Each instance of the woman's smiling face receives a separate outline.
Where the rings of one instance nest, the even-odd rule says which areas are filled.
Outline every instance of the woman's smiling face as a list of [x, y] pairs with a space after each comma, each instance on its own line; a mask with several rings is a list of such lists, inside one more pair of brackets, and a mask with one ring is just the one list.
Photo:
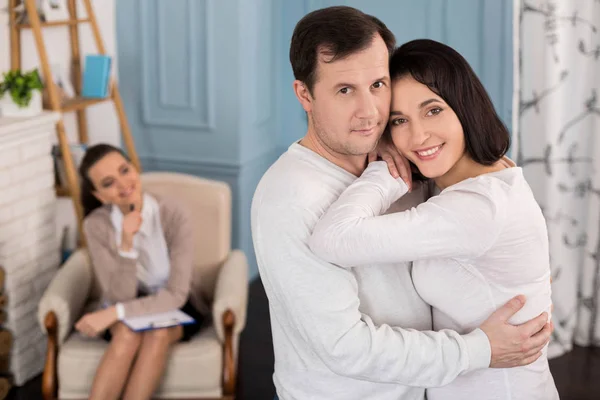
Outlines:
[[391, 110], [389, 119], [391, 136], [394, 144], [402, 154], [415, 164], [423, 175], [429, 178], [439, 178], [448, 173], [465, 154], [465, 140], [462, 126], [456, 114], [445, 101], [426, 86], [408, 75], [393, 81], [392, 90]]
[[133, 165], [118, 152], [114, 151], [107, 154], [90, 167], [88, 172], [88, 176], [94, 186], [94, 190], [93, 194], [104, 204], [113, 204], [125, 208], [132, 204], [140, 204], [142, 195], [142, 187], [139, 174]]

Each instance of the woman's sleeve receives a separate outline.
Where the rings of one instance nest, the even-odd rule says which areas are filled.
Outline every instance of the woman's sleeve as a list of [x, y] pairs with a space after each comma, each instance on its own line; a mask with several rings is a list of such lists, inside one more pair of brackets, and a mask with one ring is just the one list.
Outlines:
[[[373, 263], [391, 263], [424, 259], [441, 258], [477, 257], [485, 252], [495, 241], [501, 225], [502, 213], [497, 205], [503, 199], [495, 197], [487, 182], [474, 181], [470, 184], [458, 184], [412, 209], [383, 216], [391, 204], [408, 191], [406, 184], [400, 179], [394, 179], [389, 173], [385, 162], [375, 162], [370, 164], [361, 177], [348, 187], [327, 211], [316, 226], [310, 239], [311, 250], [318, 256], [329, 262], [345, 267], [351, 267]], [[502, 197], [503, 193], [497, 190], [497, 197]]]
[[100, 216], [92, 215], [85, 219], [83, 226], [87, 241], [87, 245], [94, 273], [100, 284], [105, 299], [112, 303], [124, 301], [135, 298], [137, 293], [137, 259], [121, 255], [118, 250], [115, 241], [109, 241], [110, 234], [109, 227], [102, 220]]

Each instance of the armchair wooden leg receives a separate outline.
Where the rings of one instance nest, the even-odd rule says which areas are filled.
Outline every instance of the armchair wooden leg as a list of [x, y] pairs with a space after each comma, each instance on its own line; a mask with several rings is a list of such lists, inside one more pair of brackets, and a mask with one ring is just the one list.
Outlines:
[[49, 312], [46, 316], [44, 322], [48, 334], [47, 355], [42, 380], [42, 391], [44, 400], [55, 400], [57, 397], [58, 388], [57, 369], [58, 345], [58, 323], [57, 318], [54, 312]]
[[233, 332], [235, 321], [235, 315], [231, 310], [227, 310], [223, 313], [222, 317], [224, 328], [224, 332], [225, 340], [223, 346], [223, 358], [224, 362], [223, 373], [223, 396], [235, 396], [236, 380], [236, 367], [233, 343]]

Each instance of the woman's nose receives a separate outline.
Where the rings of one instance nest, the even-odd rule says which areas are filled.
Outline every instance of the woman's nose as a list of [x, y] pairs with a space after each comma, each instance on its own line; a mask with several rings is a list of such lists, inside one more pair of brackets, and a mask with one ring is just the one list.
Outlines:
[[414, 145], [420, 145], [426, 142], [430, 135], [427, 130], [425, 126], [419, 121], [413, 121], [411, 128], [411, 138]]
[[126, 188], [126, 183], [123, 179], [119, 179], [116, 181], [116, 185], [119, 190], [122, 190]]

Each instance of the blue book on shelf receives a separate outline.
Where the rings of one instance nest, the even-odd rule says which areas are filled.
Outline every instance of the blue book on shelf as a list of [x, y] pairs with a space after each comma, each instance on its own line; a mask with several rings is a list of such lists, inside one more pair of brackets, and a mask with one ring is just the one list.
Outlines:
[[108, 96], [109, 92], [111, 61], [111, 57], [104, 55], [87, 55], [85, 59], [83, 81], [82, 96], [90, 98], [104, 98]]

